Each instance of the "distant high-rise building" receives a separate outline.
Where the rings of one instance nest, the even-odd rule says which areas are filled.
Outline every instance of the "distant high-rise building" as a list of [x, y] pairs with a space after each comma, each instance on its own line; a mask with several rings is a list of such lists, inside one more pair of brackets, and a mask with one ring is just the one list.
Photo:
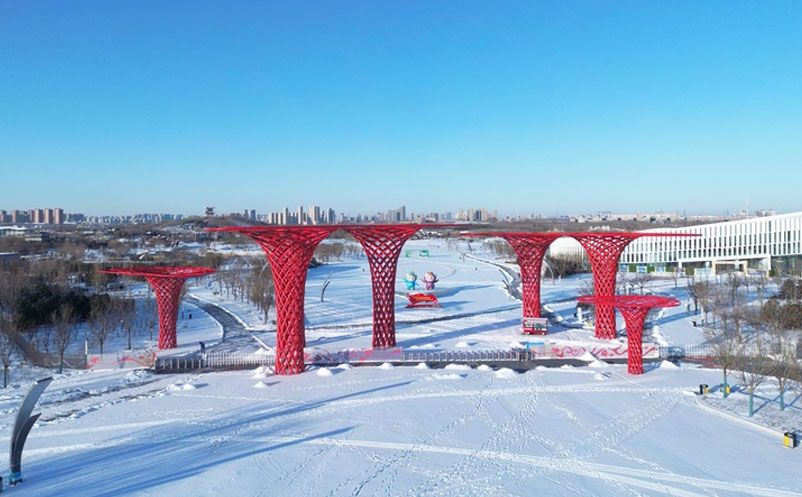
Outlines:
[[62, 208], [57, 208], [53, 210], [53, 223], [57, 225], [60, 225], [64, 223], [64, 212]]
[[30, 212], [30, 222], [34, 223], [35, 224], [43, 224], [44, 222], [44, 211], [41, 209], [32, 209]]

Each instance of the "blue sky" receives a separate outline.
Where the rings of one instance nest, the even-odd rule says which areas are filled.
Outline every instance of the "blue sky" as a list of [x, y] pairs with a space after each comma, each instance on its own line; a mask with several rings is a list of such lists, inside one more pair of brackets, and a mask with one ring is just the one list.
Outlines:
[[568, 213], [602, 210], [720, 212], [745, 206], [800, 210], [802, 159], [802, 2], [472, 2], [468, 1], [342, 2], [171, 2], [141, 1], [1, 2], [0, 13], [0, 209], [62, 206], [69, 212], [101, 213], [170, 212], [199, 213], [206, 204], [227, 212], [255, 207], [259, 212], [314, 203], [350, 212], [370, 212], [406, 204], [409, 210], [450, 210], [477, 205], [505, 212]]

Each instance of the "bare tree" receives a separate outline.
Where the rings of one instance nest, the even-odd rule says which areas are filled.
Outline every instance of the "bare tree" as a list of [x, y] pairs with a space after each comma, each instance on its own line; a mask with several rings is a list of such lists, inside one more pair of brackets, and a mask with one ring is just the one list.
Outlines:
[[115, 327], [113, 321], [113, 313], [114, 302], [107, 294], [97, 295], [92, 299], [89, 318], [89, 328], [92, 339], [99, 347], [100, 354], [104, 354], [104, 346]]
[[15, 332], [13, 320], [7, 319], [1, 316], [0, 317], [0, 360], [2, 360], [3, 366], [3, 389], [8, 386], [10, 377], [11, 355], [16, 346], [13, 337], [13, 333]]
[[646, 272], [648, 273], [636, 273], [631, 280], [633, 284], [639, 289], [639, 293], [643, 296], [645, 289], [655, 278], [653, 274]]
[[[766, 380], [776, 366], [775, 362], [768, 358], [765, 335], [765, 329], [756, 328], [748, 341], [742, 340], [743, 346], [738, 349], [737, 360], [737, 367], [741, 382], [746, 388], [749, 396], [748, 405], [748, 414], [750, 418], [754, 415], [754, 395], [756, 388]], [[759, 325], [760, 321], [752, 321], [754, 325]]]
[[120, 327], [127, 337], [127, 350], [132, 350], [132, 336], [135, 325], [136, 317], [136, 304], [134, 299], [122, 299], [118, 301], [117, 310], [118, 314], [117, 317], [120, 321]]
[[62, 304], [53, 314], [51, 318], [54, 328], [54, 333], [53, 337], [59, 358], [59, 373], [63, 372], [65, 354], [74, 337], [75, 331], [75, 313], [73, 307], [68, 304]]

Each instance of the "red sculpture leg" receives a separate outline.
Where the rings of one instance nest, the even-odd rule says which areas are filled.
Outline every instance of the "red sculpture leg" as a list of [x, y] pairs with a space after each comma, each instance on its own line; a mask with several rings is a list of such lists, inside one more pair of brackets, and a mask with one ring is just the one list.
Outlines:
[[215, 272], [213, 268], [185, 266], [176, 267], [164, 266], [141, 266], [133, 268], [109, 268], [101, 271], [105, 273], [126, 276], [144, 277], [152, 287], [156, 297], [159, 320], [159, 333], [158, 348], [162, 350], [177, 347], [176, 324], [181, 292], [184, 283], [188, 278], [201, 277]]
[[[628, 244], [640, 235], [635, 234], [631, 235], [627, 234], [576, 233], [578, 234], [571, 234], [586, 250], [591, 263], [594, 283], [594, 293], [599, 298], [612, 297], [615, 293], [619, 257]], [[601, 302], [596, 304], [596, 314], [595, 337], [602, 339], [614, 339], [616, 335], [616, 323], [613, 303]]]
[[180, 304], [180, 296], [185, 280], [181, 278], [148, 277], [147, 280], [153, 289], [156, 298], [159, 321], [158, 346], [159, 350], [169, 349], [177, 347], [177, 336], [176, 332], [178, 311]]
[[345, 229], [361, 243], [369, 262], [372, 281], [373, 317], [372, 344], [373, 348], [383, 348], [396, 346], [395, 324], [395, 290], [398, 258], [405, 242], [419, 230], [420, 226], [416, 225], [385, 225], [381, 226], [353, 226]]
[[244, 232], [258, 243], [266, 254], [271, 267], [274, 281], [277, 319], [276, 363], [275, 372], [282, 375], [298, 374], [304, 371], [304, 348], [305, 344], [304, 321], [304, 294], [308, 268], [314, 253], [314, 248], [336, 228], [328, 227], [299, 227], [297, 228], [275, 228], [252, 233]]
[[619, 310], [622, 314], [625, 320], [628, 345], [628, 356], [627, 365], [629, 374], [643, 374], [643, 354], [642, 341], [644, 322], [651, 308], [639, 307], [633, 307], [619, 306]]
[[516, 254], [521, 273], [523, 296], [523, 317], [541, 317], [541, 285], [542, 263], [549, 245], [562, 234], [517, 233], [501, 234], [512, 247]]

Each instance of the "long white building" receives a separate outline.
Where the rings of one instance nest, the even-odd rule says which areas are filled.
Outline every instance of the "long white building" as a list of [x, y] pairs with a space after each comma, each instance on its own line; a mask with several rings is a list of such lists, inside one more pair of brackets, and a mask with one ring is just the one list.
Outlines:
[[782, 274], [799, 274], [802, 269], [802, 212], [791, 213], [679, 228], [661, 228], [644, 231], [690, 233], [702, 235], [697, 237], [655, 238], [648, 237], [636, 240], [624, 251], [620, 260], [622, 264], [642, 266], [692, 268], [713, 274], [724, 265], [730, 269], [745, 270], [749, 269]]

